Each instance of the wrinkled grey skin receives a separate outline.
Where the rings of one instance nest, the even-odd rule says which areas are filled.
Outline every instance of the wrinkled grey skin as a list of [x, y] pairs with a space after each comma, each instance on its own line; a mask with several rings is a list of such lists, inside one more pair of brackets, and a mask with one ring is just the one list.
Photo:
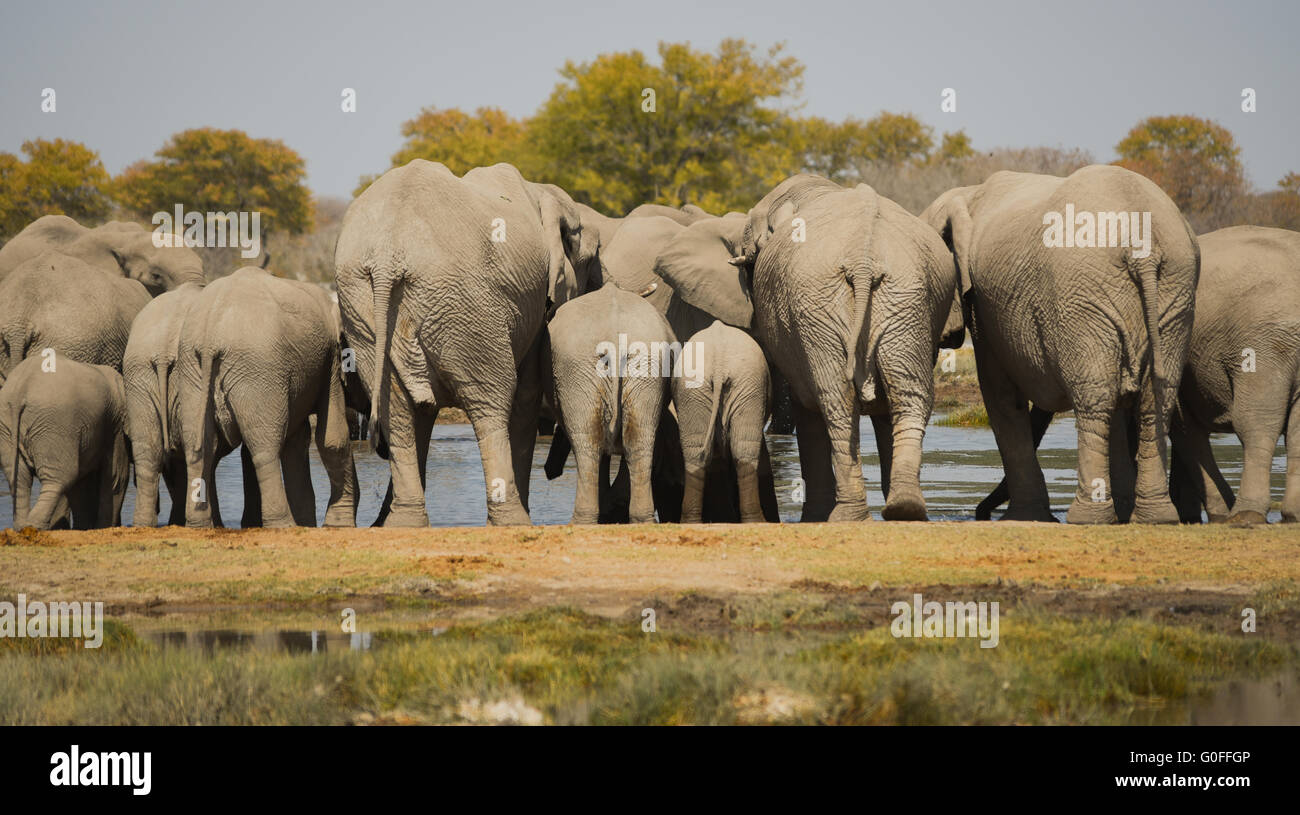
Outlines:
[[[471, 170], [459, 179], [441, 164], [418, 160], [386, 173], [353, 202], [346, 214], [336, 252], [336, 276], [345, 335], [367, 379], [373, 408], [371, 416], [386, 443], [391, 467], [393, 498], [385, 526], [427, 526], [423, 475], [430, 433], [440, 407], [461, 406], [474, 428], [483, 462], [489, 524], [530, 524], [526, 503], [541, 391], [541, 331], [549, 302], [559, 305], [585, 292], [589, 277], [599, 277], [598, 229], [586, 229], [575, 203], [556, 187], [526, 182], [514, 167], [504, 164]], [[505, 227], [505, 241], [493, 241], [494, 223]]]
[[[1075, 410], [1079, 440], [1078, 490], [1066, 517], [1071, 523], [1114, 523], [1131, 488], [1134, 521], [1152, 523], [1178, 521], [1167, 487], [1164, 436], [1187, 352], [1200, 259], [1195, 236], [1173, 202], [1150, 180], [1116, 166], [1089, 166], [1066, 178], [1000, 171], [980, 185], [949, 190], [920, 216], [938, 230], [952, 249], [960, 274], [966, 324], [971, 328], [981, 390], [1004, 465], [1010, 497], [1007, 519], [1053, 521], [1044, 477], [1036, 457], [1029, 401], [1039, 413]], [[1078, 212], [1151, 212], [1151, 256], [1137, 259], [1130, 248], [1044, 247], [1044, 214], [1065, 211], [1068, 203]], [[1130, 415], [1137, 416], [1137, 474], [1132, 486], [1111, 478], [1111, 458], [1126, 458], [1129, 444], [1125, 429]]]
[[[1278, 435], [1286, 433], [1287, 477], [1281, 515], [1285, 523], [1300, 520], [1300, 232], [1242, 225], [1200, 235], [1201, 266], [1189, 352], [1179, 392], [1179, 418], [1172, 435], [1175, 465], [1170, 478], [1183, 521], [1199, 522], [1203, 505], [1211, 521], [1238, 523], [1265, 523], [1270, 501], [1269, 479]], [[1208, 433], [1235, 432], [1243, 445], [1244, 457], [1240, 491], [1235, 499], [1212, 457]], [[1254, 350], [1254, 371], [1243, 370], [1245, 348]]]
[[122, 364], [137, 492], [133, 526], [156, 526], [160, 478], [165, 480], [172, 504], [170, 525], [184, 525], [187, 501], [186, 468], [181, 428], [179, 372], [177, 364], [182, 324], [203, 290], [202, 285], [190, 283], [156, 297], [143, 308], [133, 321]]
[[[127, 439], [125, 390], [121, 376], [112, 367], [79, 363], [69, 358], [57, 358], [51, 370], [43, 370], [45, 361], [37, 355], [18, 364], [0, 391], [0, 453], [13, 496], [13, 527], [47, 529], [71, 510], [73, 527], [80, 530], [120, 525], [120, 514], [129, 478], [129, 451]], [[35, 506], [30, 505], [33, 476], [42, 483]]]
[[[685, 470], [685, 483], [680, 522], [697, 524], [703, 520], [705, 481], [711, 465], [718, 458], [732, 460], [736, 474], [740, 521], [747, 523], [778, 519], [765, 516], [759, 488], [759, 463], [766, 451], [763, 431], [768, 417], [771, 391], [767, 362], [759, 345], [746, 332], [717, 321], [688, 339], [676, 364], [671, 384], [678, 422]], [[695, 371], [688, 371], [683, 363], [689, 354], [693, 359]], [[697, 378], [687, 378], [688, 372], [697, 374]]]
[[205, 281], [201, 260], [196, 252], [184, 246], [154, 247], [152, 232], [135, 223], [113, 222], [91, 229], [64, 215], [48, 215], [35, 220], [0, 249], [0, 281], [25, 262], [47, 251], [54, 251], [79, 259], [98, 271], [137, 280], [154, 296], [187, 283], [201, 284]]
[[119, 370], [133, 319], [150, 300], [148, 292], [138, 281], [101, 274], [78, 259], [56, 253], [46, 253], [27, 261], [0, 282], [0, 385], [23, 358], [42, 355], [44, 349], [52, 348], [59, 356], [90, 364], [107, 365]]
[[[610, 281], [597, 291], [584, 295], [560, 307], [548, 326], [554, 403], [575, 455], [578, 480], [572, 524], [598, 523], [602, 494], [608, 490], [608, 478], [602, 476], [602, 458], [618, 453], [626, 460], [630, 484], [629, 519], [631, 523], [654, 523], [655, 510], [651, 479], [657, 427], [670, 397], [668, 382], [675, 356], [664, 359], [650, 343], [662, 343], [662, 349], [676, 341], [664, 318], [638, 295], [624, 291]], [[626, 351], [620, 357], [620, 335], [625, 335]], [[607, 342], [617, 349], [612, 355], [601, 344]], [[640, 349], [633, 347], [634, 342], [646, 344]]]
[[[932, 369], [957, 281], [951, 256], [930, 228], [864, 184], [850, 190], [813, 175], [789, 178], [761, 200], [742, 225], [728, 225], [729, 234], [713, 237], [719, 249], [734, 255], [732, 263], [712, 261], [708, 270], [695, 266], [706, 253], [671, 249], [659, 258], [656, 269], [692, 304], [718, 316], [732, 308], [729, 324], [753, 328], [753, 336], [789, 383], [795, 404], [802, 478], [807, 492], [801, 519], [809, 521], [869, 519], [859, 451], [858, 416], [871, 414], [881, 457], [886, 520], [925, 519], [925, 506], [919, 483], [921, 444], [933, 403]], [[795, 218], [803, 218], [805, 242], [797, 241]]]
[[[244, 483], [259, 485], [260, 506], [245, 506], [244, 524], [274, 527], [316, 525], [315, 504], [308, 466], [309, 417], [316, 416], [315, 442], [330, 483], [330, 496], [325, 517], [325, 526], [355, 526], [358, 485], [348, 437], [339, 342], [340, 330], [330, 297], [316, 285], [276, 278], [260, 268], [246, 267], [205, 287], [187, 313], [180, 334], [178, 374], [188, 497], [185, 520], [189, 527], [212, 527], [215, 507], [214, 472], [219, 451], [245, 445]], [[195, 491], [196, 479], [202, 479], [203, 491]]]

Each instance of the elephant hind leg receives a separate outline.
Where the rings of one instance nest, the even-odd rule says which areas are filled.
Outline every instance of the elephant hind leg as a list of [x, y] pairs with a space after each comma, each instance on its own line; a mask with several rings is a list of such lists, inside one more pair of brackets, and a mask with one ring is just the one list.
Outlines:
[[[1256, 372], [1241, 375], [1233, 384], [1238, 386], [1234, 394], [1233, 425], [1243, 445], [1243, 462], [1240, 488], [1228, 519], [1229, 524], [1246, 525], [1266, 523], [1271, 499], [1271, 478], [1272, 464], [1278, 441], [1285, 423], [1289, 400], [1289, 384], [1286, 388], [1287, 393], [1273, 392], [1273, 388], [1282, 389], [1277, 383], [1268, 381], [1275, 374], [1260, 367]], [[1237, 417], [1245, 415], [1246, 421], [1239, 421]]]
[[828, 519], [835, 505], [835, 484], [831, 458], [830, 441], [823, 418], [815, 409], [806, 407], [796, 399], [793, 403], [796, 426], [796, 435], [800, 464], [800, 473], [805, 493], [800, 522], [820, 522]]
[[17, 462], [18, 473], [11, 475], [10, 487], [13, 493], [13, 501], [14, 515], [12, 523], [14, 529], [21, 529], [28, 525], [28, 520], [31, 510], [31, 490], [33, 479], [32, 470], [20, 456]]
[[69, 501], [67, 497], [69, 485], [63, 484], [52, 478], [42, 478], [41, 487], [35, 505], [28, 516], [26, 525], [42, 530], [51, 529], [55, 521], [62, 520], [69, 510]]
[[1282, 504], [1282, 521], [1289, 523], [1300, 522], [1300, 394], [1296, 394], [1291, 404], [1286, 430], [1287, 471], [1285, 492]]
[[1076, 408], [1076, 423], [1078, 438], [1078, 481], [1075, 495], [1067, 513], [1067, 522], [1074, 524], [1112, 524], [1117, 522], [1110, 463], [1110, 440], [1113, 417], [1116, 409], [1114, 396], [1096, 396], [1095, 400]]
[[1004, 469], [1009, 502], [1008, 509], [1000, 519], [1007, 520], [1057, 522], [1052, 514], [1045, 479], [1036, 454], [1036, 445], [1033, 438], [1033, 423], [1027, 402], [996, 360], [976, 346], [977, 371], [982, 396]]
[[309, 449], [311, 438], [310, 424], [305, 420], [299, 428], [286, 438], [280, 459], [288, 502], [295, 524], [299, 526], [312, 527], [316, 526], [316, 507], [315, 495], [310, 476], [310, 466]]

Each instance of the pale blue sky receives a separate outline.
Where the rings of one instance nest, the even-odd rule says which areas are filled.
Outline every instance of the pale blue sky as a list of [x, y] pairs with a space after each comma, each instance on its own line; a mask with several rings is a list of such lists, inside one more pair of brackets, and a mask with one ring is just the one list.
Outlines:
[[[658, 41], [686, 41], [711, 51], [724, 37], [742, 37], [763, 47], [779, 41], [806, 66], [803, 112], [835, 119], [871, 116], [883, 110], [915, 113], [938, 132], [965, 128], [977, 148], [1047, 145], [1085, 148], [1105, 162], [1128, 129], [1147, 114], [1187, 113], [1215, 119], [1235, 133], [1252, 183], [1270, 189], [1287, 170], [1300, 171], [1300, 51], [1293, 37], [1300, 28], [1300, 4], [1293, 2], [869, 2], [804, 0], [748, 3], [607, 1], [589, 7], [508, 0], [461, 2], [277, 2], [270, 0], [77, 2], [1, 0], [0, 16], [0, 150], [16, 152], [24, 139], [62, 137], [82, 141], [100, 152], [110, 173], [154, 153], [171, 133], [190, 127], [215, 126], [281, 139], [307, 158], [310, 186], [319, 194], [348, 196], [362, 174], [382, 171], [401, 142], [400, 124], [426, 106], [473, 108], [492, 104], [520, 117], [532, 113], [549, 93], [566, 58], [581, 62], [602, 52], [640, 49], [653, 56]], [[344, 86], [358, 91], [358, 113], [343, 114], [338, 103]], [[1258, 112], [1242, 113], [1239, 98], [1243, 87], [1257, 89]], [[957, 89], [958, 112], [940, 113], [940, 90]], [[41, 89], [57, 89], [57, 113], [41, 113]]]

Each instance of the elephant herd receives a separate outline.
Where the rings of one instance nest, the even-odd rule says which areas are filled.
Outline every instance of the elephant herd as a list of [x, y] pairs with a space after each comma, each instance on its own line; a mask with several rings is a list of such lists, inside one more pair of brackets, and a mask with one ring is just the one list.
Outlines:
[[[540, 419], [555, 422], [545, 473], [556, 478], [573, 455], [577, 476], [573, 523], [779, 521], [765, 428], [778, 385], [789, 389], [797, 435], [805, 522], [870, 519], [860, 454], [859, 417], [869, 415], [880, 460], [886, 520], [926, 520], [921, 449], [934, 404], [933, 370], [941, 349], [973, 344], [981, 391], [1006, 477], [975, 512], [983, 520], [1006, 501], [1008, 519], [1054, 521], [1036, 448], [1054, 414], [1073, 410], [1078, 429], [1078, 486], [1066, 518], [1073, 523], [1141, 522], [1266, 521], [1273, 448], [1285, 433], [1288, 468], [1282, 520], [1300, 519], [1300, 233], [1245, 225], [1196, 236], [1174, 203], [1151, 180], [1115, 166], [1087, 166], [1066, 178], [1000, 171], [979, 185], [949, 190], [916, 217], [863, 183], [851, 189], [812, 174], [791, 176], [743, 214], [646, 205], [613, 219], [502, 163], [456, 176], [441, 164], [418, 160], [385, 173], [350, 204], [336, 245], [336, 301], [322, 289], [249, 267], [205, 285], [198, 255], [126, 223], [88, 229], [63, 216], [42, 217], [0, 249], [0, 456], [14, 499], [14, 527], [117, 525], [132, 464], [137, 488], [134, 525], [156, 525], [160, 482], [172, 496], [171, 524], [222, 525], [214, 474], [218, 458], [241, 451], [245, 526], [315, 525], [317, 509], [307, 462], [313, 436], [330, 485], [325, 525], [355, 526], [358, 486], [349, 437], [349, 410], [369, 416], [369, 440], [392, 474], [377, 525], [426, 526], [425, 474], [432, 428], [442, 408], [461, 408], [474, 428], [490, 525], [530, 524], [528, 492]], [[1240, 495], [1234, 496], [1210, 453], [1212, 432], [1236, 432], [1245, 450]]]

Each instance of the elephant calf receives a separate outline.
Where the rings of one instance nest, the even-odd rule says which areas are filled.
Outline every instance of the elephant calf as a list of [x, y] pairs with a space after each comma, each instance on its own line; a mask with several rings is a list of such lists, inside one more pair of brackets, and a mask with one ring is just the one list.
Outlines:
[[[118, 525], [129, 476], [125, 389], [121, 376], [112, 367], [80, 363], [56, 354], [29, 357], [13, 369], [0, 392], [0, 449], [3, 453], [3, 467], [13, 495], [13, 527], [47, 529], [71, 510], [74, 529], [89, 529]], [[42, 482], [35, 507], [30, 503], [33, 475]]]
[[686, 473], [681, 516], [682, 523], [699, 523], [702, 519], [706, 475], [718, 452], [731, 458], [736, 473], [741, 523], [769, 521], [760, 500], [759, 465], [766, 453], [763, 432], [769, 410], [770, 384], [767, 362], [759, 345], [745, 332], [716, 320], [711, 326], [694, 334], [683, 347], [673, 371], [672, 392], [677, 414]]
[[257, 482], [259, 507], [245, 506], [245, 524], [315, 526], [315, 501], [308, 468], [309, 416], [316, 416], [316, 444], [331, 484], [325, 526], [355, 526], [357, 487], [346, 416], [337, 312], [326, 293], [316, 286], [274, 277], [260, 268], [246, 267], [207, 286], [196, 299], [182, 326], [178, 354], [183, 442], [190, 490], [185, 516], [187, 526], [205, 527], [213, 525], [213, 475], [218, 454], [242, 444], [245, 486]]
[[578, 480], [572, 523], [589, 524], [598, 522], [601, 499], [610, 487], [602, 477], [602, 457], [621, 453], [631, 480], [628, 519], [633, 523], [655, 522], [655, 512], [651, 478], [657, 428], [668, 401], [667, 379], [671, 374], [677, 351], [675, 338], [665, 319], [641, 297], [622, 290], [612, 283], [560, 306], [548, 327], [554, 395], [552, 402], [575, 453]]

